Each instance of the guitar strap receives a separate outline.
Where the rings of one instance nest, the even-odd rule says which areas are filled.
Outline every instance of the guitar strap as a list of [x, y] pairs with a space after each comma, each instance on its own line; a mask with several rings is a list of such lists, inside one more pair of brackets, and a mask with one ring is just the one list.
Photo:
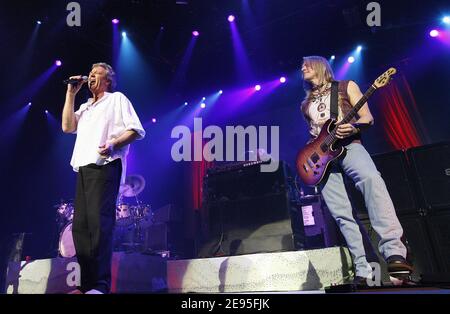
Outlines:
[[337, 120], [338, 116], [338, 90], [339, 82], [337, 81], [333, 81], [331, 84], [331, 89], [330, 108], [330, 118], [333, 119]]

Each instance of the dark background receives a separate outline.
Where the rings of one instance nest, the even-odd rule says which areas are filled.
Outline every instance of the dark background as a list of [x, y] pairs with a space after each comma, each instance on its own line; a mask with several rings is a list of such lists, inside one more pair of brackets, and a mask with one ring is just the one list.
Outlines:
[[[450, 138], [450, 94], [450, 44], [430, 38], [427, 33], [434, 27], [442, 27], [440, 19], [450, 8], [448, 1], [379, 1], [382, 9], [382, 27], [371, 28], [366, 25], [366, 6], [370, 1], [235, 0], [224, 1], [202, 0], [178, 4], [173, 0], [79, 1], [82, 12], [82, 27], [66, 26], [66, 1], [2, 1], [0, 8], [0, 119], [2, 128], [0, 161], [1, 185], [0, 234], [3, 239], [13, 232], [30, 232], [32, 245], [27, 254], [37, 258], [47, 256], [55, 243], [55, 205], [62, 199], [74, 198], [75, 175], [69, 164], [76, 136], [62, 134], [60, 122], [66, 87], [61, 82], [70, 75], [87, 74], [92, 63], [102, 61], [115, 64], [111, 18], [120, 18], [119, 31], [125, 30], [137, 52], [117, 68], [119, 82], [118, 89], [130, 98], [147, 132], [146, 138], [133, 144], [129, 160], [129, 174], [141, 174], [146, 180], [146, 187], [139, 199], [157, 208], [171, 202], [188, 211], [190, 205], [186, 198], [192, 188], [188, 183], [189, 163], [174, 163], [169, 154], [174, 141], [170, 137], [170, 130], [188, 116], [174, 113], [186, 100], [195, 107], [201, 98], [222, 89], [225, 97], [229, 91], [276, 79], [284, 74], [289, 81], [266, 96], [231, 110], [232, 99], [218, 103], [203, 114], [204, 125], [280, 125], [280, 158], [293, 165], [296, 152], [308, 139], [307, 128], [299, 111], [299, 104], [304, 96], [299, 73], [303, 55], [336, 55], [336, 68], [359, 43], [364, 47], [359, 71], [353, 77], [363, 90], [389, 66], [396, 65], [408, 80], [418, 105], [418, 115], [423, 124], [423, 144], [433, 143]], [[229, 14], [234, 14], [251, 69], [250, 76], [244, 77], [237, 71], [229, 25], [226, 19]], [[365, 144], [370, 153], [386, 152], [395, 149], [387, 139], [385, 127], [379, 123], [365, 135]], [[176, 81], [194, 28], [200, 32], [183, 78]], [[53, 64], [57, 58], [64, 63], [35, 89], [29, 85]], [[15, 114], [29, 102], [33, 103], [21, 120]], [[77, 106], [85, 101], [89, 95], [86, 88], [77, 97]], [[382, 110], [374, 101], [371, 108], [377, 122]], [[38, 20], [42, 20], [34, 42], [29, 44]], [[157, 124], [150, 123], [153, 117], [157, 118]], [[52, 119], [43, 111], [48, 110]]]

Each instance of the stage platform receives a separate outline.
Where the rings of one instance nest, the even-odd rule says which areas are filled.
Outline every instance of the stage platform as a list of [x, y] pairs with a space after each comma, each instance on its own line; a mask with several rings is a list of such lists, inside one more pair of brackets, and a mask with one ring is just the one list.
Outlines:
[[[351, 258], [346, 248], [334, 247], [315, 250], [252, 254], [248, 255], [182, 260], [171, 260], [163, 257], [132, 253], [117, 252], [113, 255], [112, 278], [112, 293], [261, 293], [274, 292], [297, 293], [323, 293], [326, 286], [342, 283], [351, 273]], [[79, 283], [80, 276], [78, 263], [75, 258], [53, 258], [9, 263], [6, 284], [6, 294], [49, 294], [66, 293], [74, 289]]]
[[168, 291], [178, 293], [231, 293], [254, 292], [269, 292], [278, 291], [282, 292], [297, 291], [320, 291], [329, 285], [343, 283], [345, 278], [349, 278], [352, 262], [347, 248], [337, 247], [323, 249], [270, 253], [264, 253], [235, 256], [185, 260], [168, 261], [167, 265], [168, 283]]

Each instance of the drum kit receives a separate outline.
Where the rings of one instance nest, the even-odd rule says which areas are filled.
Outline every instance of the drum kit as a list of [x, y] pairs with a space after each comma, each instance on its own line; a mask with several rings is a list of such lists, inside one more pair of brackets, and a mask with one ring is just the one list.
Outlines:
[[[145, 189], [145, 181], [143, 177], [139, 175], [127, 176], [125, 183], [121, 185], [119, 189], [118, 200], [116, 208], [116, 222], [113, 239], [115, 251], [133, 251], [140, 250], [143, 245], [143, 230], [153, 223], [153, 214], [150, 206], [139, 201], [137, 196]], [[57, 223], [59, 232], [58, 252], [61, 257], [72, 257], [76, 255], [72, 234], [72, 230], [74, 211], [74, 204], [73, 200], [62, 200], [55, 205], [57, 217]], [[126, 199], [134, 199], [134, 204]]]

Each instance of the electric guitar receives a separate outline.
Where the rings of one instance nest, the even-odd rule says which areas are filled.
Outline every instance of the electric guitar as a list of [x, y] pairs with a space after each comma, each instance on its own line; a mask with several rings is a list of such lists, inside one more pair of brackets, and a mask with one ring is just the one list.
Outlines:
[[344, 153], [345, 149], [340, 143], [341, 141], [336, 135], [336, 130], [338, 125], [349, 123], [353, 117], [355, 117], [360, 109], [367, 101], [370, 96], [374, 93], [376, 89], [386, 86], [396, 72], [396, 68], [390, 68], [384, 73], [378, 77], [353, 108], [346, 115], [338, 124], [335, 119], [328, 119], [323, 126], [318, 137], [308, 144], [297, 153], [296, 164], [297, 171], [301, 179], [306, 185], [313, 186], [317, 186], [324, 178], [331, 162], [336, 159]]

